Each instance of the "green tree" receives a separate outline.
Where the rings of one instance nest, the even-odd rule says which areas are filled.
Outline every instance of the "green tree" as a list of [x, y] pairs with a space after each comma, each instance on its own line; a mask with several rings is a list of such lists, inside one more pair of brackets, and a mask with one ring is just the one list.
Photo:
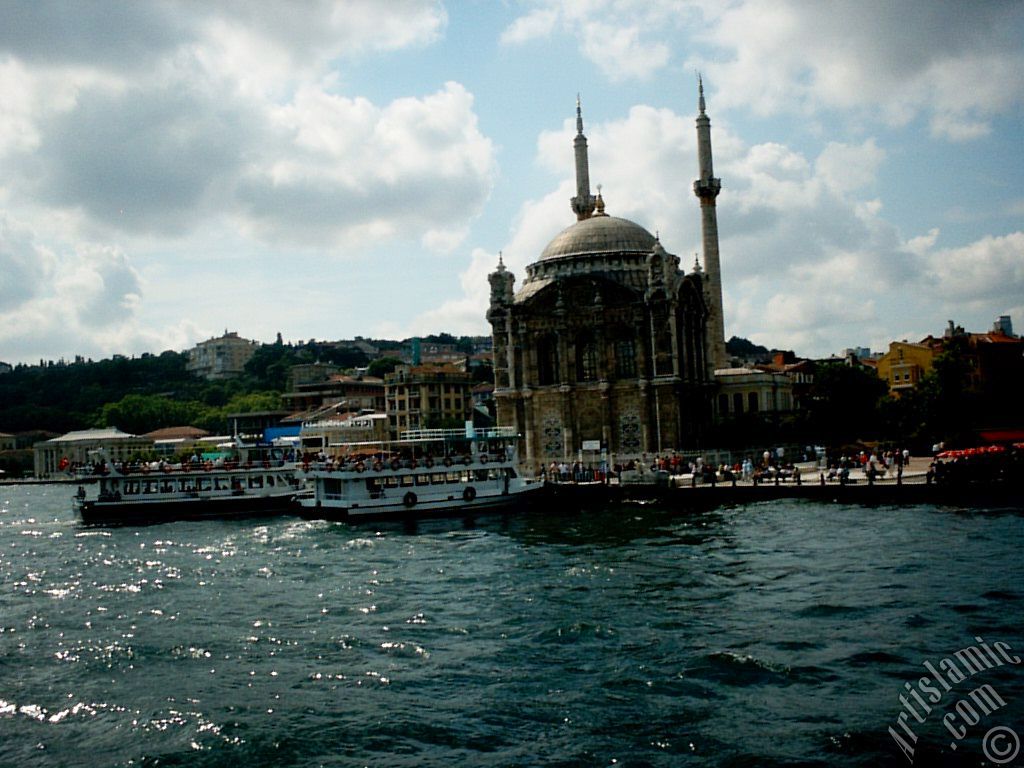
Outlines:
[[818, 366], [811, 393], [808, 423], [809, 432], [832, 445], [836, 445], [862, 438], [869, 439], [877, 436], [879, 427], [878, 408], [879, 401], [887, 393], [887, 385], [872, 371], [859, 367], [837, 363]]
[[367, 368], [367, 375], [375, 377], [379, 377], [383, 378], [386, 374], [391, 373], [395, 370], [397, 366], [405, 364], [400, 358], [386, 356], [374, 360], [370, 362]]

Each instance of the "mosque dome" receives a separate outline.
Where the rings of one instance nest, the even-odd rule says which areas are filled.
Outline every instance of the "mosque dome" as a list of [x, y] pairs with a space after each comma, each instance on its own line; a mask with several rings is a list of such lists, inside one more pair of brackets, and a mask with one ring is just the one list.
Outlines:
[[560, 232], [545, 248], [539, 260], [555, 259], [572, 256], [608, 253], [649, 253], [656, 242], [656, 237], [639, 225], [626, 219], [604, 215], [597, 215], [577, 222]]

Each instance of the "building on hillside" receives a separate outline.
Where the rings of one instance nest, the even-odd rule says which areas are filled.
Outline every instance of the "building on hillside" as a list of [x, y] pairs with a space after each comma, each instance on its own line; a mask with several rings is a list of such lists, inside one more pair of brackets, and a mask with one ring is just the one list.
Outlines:
[[789, 378], [791, 385], [791, 404], [792, 410], [797, 411], [803, 410], [808, 407], [814, 382], [816, 367], [813, 361], [805, 359], [797, 359], [793, 353], [775, 351], [771, 363], [754, 366], [758, 370], [774, 374], [780, 373], [785, 375]]
[[472, 381], [470, 375], [452, 365], [436, 364], [425, 364], [418, 366], [400, 366], [392, 373], [385, 376], [386, 408], [393, 436], [398, 437], [406, 430], [412, 430], [462, 426], [471, 417], [473, 405], [471, 394]]
[[985, 333], [973, 333], [967, 334], [969, 360], [971, 372], [971, 387], [990, 403], [1000, 403], [1008, 412], [1024, 413], [1020, 403], [1020, 394], [1024, 378], [1024, 340], [1006, 333], [1000, 329]]
[[16, 435], [3, 432], [0, 432], [0, 451], [12, 451], [17, 449], [18, 445], [17, 437]]
[[315, 362], [294, 365], [290, 367], [286, 384], [287, 391], [293, 391], [302, 386], [321, 384], [327, 381], [333, 376], [341, 373], [341, 367], [329, 363]]
[[297, 383], [292, 390], [281, 395], [285, 406], [297, 411], [306, 411], [330, 407], [347, 411], [366, 411], [385, 412], [385, 387], [383, 378], [361, 375], [354, 376], [346, 374], [336, 373], [329, 376], [326, 380]]
[[722, 183], [713, 176], [710, 128], [701, 84], [697, 122], [699, 179], [693, 185], [701, 210], [704, 264], [685, 273], [678, 257], [668, 252], [657, 236], [632, 221], [607, 215], [600, 187], [597, 196], [591, 195], [587, 149], [579, 101], [574, 144], [577, 192], [570, 205], [578, 220], [549, 242], [537, 261], [528, 266], [522, 286], [514, 292], [514, 277], [499, 260], [497, 271], [490, 275], [491, 297], [487, 318], [492, 327], [498, 424], [513, 426], [525, 436], [524, 460], [532, 465], [573, 458], [595, 445], [620, 457], [695, 446], [714, 418], [714, 371], [726, 365], [715, 201]]
[[741, 367], [716, 370], [716, 380], [718, 384], [717, 399], [717, 409], [720, 419], [737, 418], [745, 415], [749, 416], [772, 417], [791, 412], [794, 408], [794, 381], [786, 372], [765, 370]]
[[877, 358], [876, 365], [877, 375], [888, 384], [890, 393], [898, 396], [902, 392], [913, 389], [930, 370], [937, 350], [936, 344], [927, 339], [920, 343], [911, 343], [904, 340], [891, 342], [886, 353]]
[[242, 338], [235, 332], [226, 331], [222, 337], [210, 339], [199, 343], [189, 351], [189, 359], [185, 368], [195, 376], [211, 380], [219, 380], [233, 378], [243, 374], [245, 365], [260, 346], [259, 342]]
[[37, 478], [48, 478], [58, 474], [70, 472], [76, 467], [104, 460], [110, 462], [124, 462], [153, 451], [153, 441], [146, 437], [125, 433], [115, 427], [70, 432], [43, 442], [36, 443], [34, 447], [34, 473]]
[[13, 366], [5, 362], [0, 361], [0, 374], [11, 373], [13, 370]]

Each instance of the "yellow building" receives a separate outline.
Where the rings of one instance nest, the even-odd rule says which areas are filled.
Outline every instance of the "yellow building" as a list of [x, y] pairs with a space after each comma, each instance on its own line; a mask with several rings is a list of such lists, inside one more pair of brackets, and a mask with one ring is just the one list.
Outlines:
[[245, 365], [260, 346], [259, 342], [242, 338], [235, 332], [226, 332], [222, 337], [210, 339], [199, 343], [189, 351], [189, 359], [185, 368], [195, 376], [211, 380], [221, 380], [240, 376], [244, 371]]
[[931, 369], [935, 353], [933, 346], [923, 343], [911, 343], [904, 341], [890, 342], [889, 351], [878, 358], [876, 367], [879, 377], [887, 382], [891, 393], [897, 395], [901, 392], [909, 390], [916, 386]]
[[385, 377], [385, 396], [391, 429], [394, 436], [399, 437], [403, 431], [458, 426], [462, 425], [472, 416], [471, 375], [449, 364], [425, 364], [420, 366], [400, 366], [392, 373]]

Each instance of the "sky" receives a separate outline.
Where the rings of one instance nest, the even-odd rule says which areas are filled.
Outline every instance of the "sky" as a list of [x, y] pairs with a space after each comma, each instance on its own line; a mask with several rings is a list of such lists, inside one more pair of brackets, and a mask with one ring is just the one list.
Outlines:
[[518, 281], [556, 233], [573, 223], [575, 104], [581, 96], [592, 184], [600, 184], [608, 211], [652, 230], [689, 270], [700, 250], [699, 205], [691, 189], [696, 170], [696, 72], [703, 75], [714, 150], [726, 334], [812, 357], [941, 333], [950, 319], [972, 331], [985, 331], [1006, 314], [1024, 331], [1024, 3], [947, 0], [448, 0], [372, 0], [69, 2], [0, 0], [0, 360], [10, 363], [181, 350], [228, 330], [259, 341], [407, 337], [433, 333], [486, 334], [487, 277], [501, 257]]

